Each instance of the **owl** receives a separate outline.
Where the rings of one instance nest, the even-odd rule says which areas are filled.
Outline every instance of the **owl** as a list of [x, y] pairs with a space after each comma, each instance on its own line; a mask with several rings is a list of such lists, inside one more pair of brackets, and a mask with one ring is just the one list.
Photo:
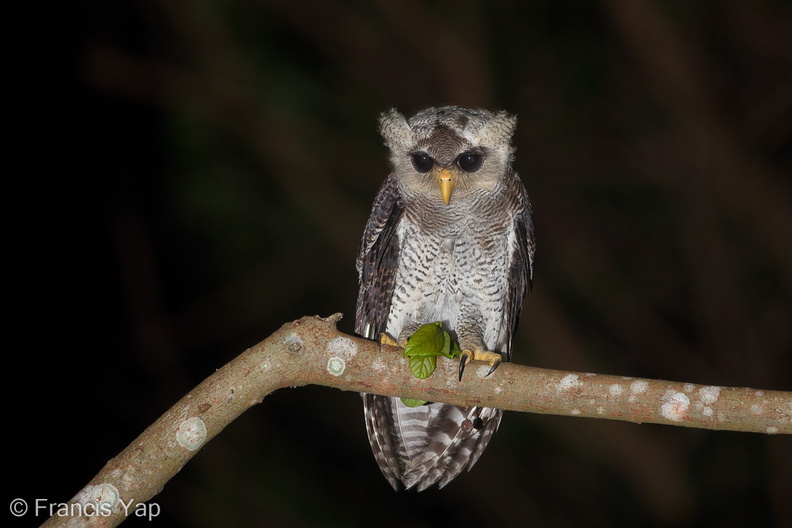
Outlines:
[[[359, 248], [356, 264], [360, 282], [354, 330], [364, 338], [393, 340], [402, 347], [421, 325], [439, 321], [461, 347], [459, 377], [470, 361], [486, 361], [492, 371], [503, 361], [510, 361], [511, 346], [525, 294], [532, 281], [534, 242], [532, 211], [526, 189], [512, 167], [514, 152], [511, 142], [517, 119], [506, 113], [452, 107], [426, 108], [408, 120], [394, 109], [380, 116], [380, 130], [389, 151], [392, 171], [378, 191]], [[396, 490], [403, 488], [421, 491], [436, 483], [441, 488], [477, 461], [501, 421], [502, 410], [477, 406], [465, 407], [433, 402], [416, 407], [407, 406], [397, 397], [363, 394], [366, 430], [376, 460], [384, 476]]]

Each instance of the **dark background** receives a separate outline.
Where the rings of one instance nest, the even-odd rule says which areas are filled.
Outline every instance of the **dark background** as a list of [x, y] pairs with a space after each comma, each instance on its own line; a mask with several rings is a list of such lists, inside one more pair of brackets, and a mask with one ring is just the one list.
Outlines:
[[[6, 105], [25, 116], [7, 144], [6, 198], [7, 280], [5, 419], [8, 497], [65, 502], [169, 406], [213, 371], [287, 322], [304, 315], [345, 313], [340, 328], [351, 333], [356, 291], [355, 252], [375, 191], [387, 173], [387, 154], [377, 133], [377, 115], [394, 105], [409, 116], [424, 107], [448, 104], [506, 110], [519, 115], [516, 164], [534, 202], [538, 247], [534, 289], [527, 299], [515, 347], [516, 362], [551, 368], [781, 390], [792, 390], [792, 10], [789, 1], [705, 1], [357, 2], [234, 0], [122, 0], [111, 2], [77, 1], [46, 14], [52, 27], [20, 22], [27, 35], [7, 51], [18, 57], [37, 49], [36, 58], [6, 68], [16, 86], [36, 86]], [[311, 526], [455, 527], [460, 526], [790, 526], [792, 442], [784, 437], [510, 413], [477, 467], [440, 491], [394, 493], [379, 472], [366, 440], [359, 396], [332, 389], [309, 387], [279, 391], [238, 419], [199, 453], [155, 498], [163, 513], [154, 526], [194, 527]], [[13, 520], [12, 526], [39, 524], [43, 519]], [[125, 525], [150, 526], [132, 518]]]

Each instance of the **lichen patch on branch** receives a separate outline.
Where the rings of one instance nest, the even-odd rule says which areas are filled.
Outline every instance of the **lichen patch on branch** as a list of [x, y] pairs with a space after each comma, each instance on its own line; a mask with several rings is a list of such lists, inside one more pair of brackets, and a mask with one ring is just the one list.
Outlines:
[[669, 390], [664, 397], [665, 403], [660, 407], [660, 412], [663, 417], [672, 421], [679, 421], [684, 419], [688, 416], [688, 412], [690, 407], [690, 401], [687, 395], [681, 392], [674, 392], [673, 390]]
[[327, 370], [331, 375], [336, 376], [340, 376], [345, 370], [346, 364], [343, 358], [337, 357], [331, 357], [328, 361], [327, 366]]
[[176, 433], [176, 439], [178, 444], [186, 449], [193, 451], [199, 449], [203, 444], [206, 439], [207, 433], [207, 429], [205, 424], [201, 418], [197, 417], [191, 417], [181, 423]]
[[712, 405], [716, 403], [720, 395], [721, 387], [715, 386], [706, 386], [699, 389], [699, 393], [701, 401], [704, 405]]
[[344, 337], [336, 337], [327, 344], [327, 351], [332, 356], [351, 358], [357, 355], [358, 349], [357, 344], [351, 339]]
[[580, 380], [578, 374], [568, 374], [561, 379], [557, 385], [556, 389], [560, 392], [571, 390], [582, 386], [582, 382]]

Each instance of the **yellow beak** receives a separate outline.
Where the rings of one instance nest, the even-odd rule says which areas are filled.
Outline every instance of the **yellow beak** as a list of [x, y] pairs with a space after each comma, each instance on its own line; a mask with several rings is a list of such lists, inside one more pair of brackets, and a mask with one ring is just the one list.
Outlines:
[[437, 177], [440, 189], [441, 196], [445, 204], [448, 205], [456, 182], [451, 172], [447, 169], [441, 169]]

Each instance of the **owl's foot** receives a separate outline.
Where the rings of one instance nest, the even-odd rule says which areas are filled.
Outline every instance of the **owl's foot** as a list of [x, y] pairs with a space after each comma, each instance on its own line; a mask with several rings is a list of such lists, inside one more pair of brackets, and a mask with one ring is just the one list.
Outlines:
[[464, 370], [468, 363], [473, 360], [487, 362], [491, 367], [486, 376], [488, 376], [492, 374], [502, 362], [502, 357], [500, 353], [481, 350], [463, 350], [460, 355], [459, 376], [459, 380], [461, 381]]
[[386, 333], [381, 333], [379, 339], [380, 344], [383, 344], [396, 347], [404, 348], [404, 344], [401, 344], [388, 334]]

